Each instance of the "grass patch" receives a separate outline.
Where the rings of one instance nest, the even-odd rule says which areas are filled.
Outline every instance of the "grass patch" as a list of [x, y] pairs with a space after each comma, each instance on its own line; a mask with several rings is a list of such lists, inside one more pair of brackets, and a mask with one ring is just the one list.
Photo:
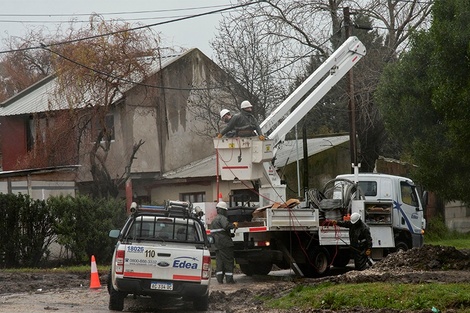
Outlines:
[[470, 285], [462, 283], [447, 284], [435, 283], [424, 284], [372, 283], [350, 284], [336, 284], [327, 283], [314, 286], [299, 286], [295, 288], [287, 295], [280, 298], [267, 301], [268, 307], [291, 310], [297, 308], [304, 309], [308, 308], [319, 309], [341, 310], [356, 308], [386, 309], [405, 310], [430, 310], [433, 306], [439, 309], [448, 308], [452, 308], [461, 312], [470, 312], [470, 309], [466, 308], [470, 305]]

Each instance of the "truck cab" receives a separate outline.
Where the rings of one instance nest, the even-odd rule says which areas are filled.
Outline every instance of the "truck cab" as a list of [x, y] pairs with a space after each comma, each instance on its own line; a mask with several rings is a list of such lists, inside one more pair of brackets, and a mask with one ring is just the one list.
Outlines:
[[[361, 191], [361, 196], [365, 198], [364, 212], [360, 212], [368, 225], [372, 227], [375, 225], [382, 225], [390, 223], [393, 227], [394, 243], [395, 249], [400, 250], [405, 250], [415, 247], [421, 247], [424, 242], [424, 230], [426, 225], [424, 215], [424, 209], [417, 188], [411, 179], [404, 177], [386, 174], [368, 173], [360, 173], [357, 177], [357, 182]], [[338, 175], [336, 179], [347, 179], [353, 181], [356, 179], [354, 174]], [[390, 211], [391, 215], [388, 215], [387, 206], [390, 205]]]

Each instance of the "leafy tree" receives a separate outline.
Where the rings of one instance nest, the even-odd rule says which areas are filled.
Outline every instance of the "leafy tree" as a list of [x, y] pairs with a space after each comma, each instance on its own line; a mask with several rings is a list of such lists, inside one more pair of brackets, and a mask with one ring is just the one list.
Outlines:
[[403, 138], [404, 155], [417, 166], [414, 174], [415, 178], [431, 190], [436, 191], [447, 200], [457, 200], [470, 201], [467, 183], [470, 178], [470, 161], [467, 157], [470, 151], [469, 140], [470, 95], [468, 89], [470, 78], [469, 74], [470, 66], [468, 61], [469, 53], [470, 28], [467, 21], [470, 16], [470, 2], [463, 0], [446, 1], [440, 0], [435, 2], [433, 9], [433, 21], [430, 30], [416, 35], [413, 40], [411, 48], [396, 65], [389, 67], [384, 75], [377, 94], [387, 122], [387, 126], [393, 136]]

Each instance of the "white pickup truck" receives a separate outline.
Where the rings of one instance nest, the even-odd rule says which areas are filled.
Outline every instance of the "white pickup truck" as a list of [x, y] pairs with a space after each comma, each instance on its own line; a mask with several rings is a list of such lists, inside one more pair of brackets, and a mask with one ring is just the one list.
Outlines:
[[205, 311], [208, 307], [209, 286], [211, 274], [211, 260], [209, 248], [211, 238], [207, 234], [199, 215], [193, 209], [190, 203], [178, 201], [167, 201], [164, 206], [148, 206], [136, 207], [134, 204], [131, 213], [122, 230], [111, 230], [109, 236], [118, 240], [116, 245], [108, 281], [109, 303], [109, 310], [120, 311], [124, 310], [124, 299], [130, 294], [137, 296], [150, 296], [181, 297], [187, 301], [192, 301], [195, 311]]

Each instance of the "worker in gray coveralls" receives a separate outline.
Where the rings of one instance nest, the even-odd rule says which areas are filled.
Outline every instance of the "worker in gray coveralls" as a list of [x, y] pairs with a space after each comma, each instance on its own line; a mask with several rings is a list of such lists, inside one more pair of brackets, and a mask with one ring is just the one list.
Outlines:
[[236, 282], [233, 280], [234, 258], [234, 244], [232, 240], [232, 236], [231, 229], [235, 229], [236, 225], [230, 223], [227, 217], [227, 212], [228, 210], [226, 202], [220, 201], [216, 206], [217, 212], [217, 216], [215, 217], [210, 225], [211, 233], [215, 239], [216, 259], [216, 276], [218, 283], [222, 284], [224, 276], [225, 274], [226, 283], [232, 284]]

